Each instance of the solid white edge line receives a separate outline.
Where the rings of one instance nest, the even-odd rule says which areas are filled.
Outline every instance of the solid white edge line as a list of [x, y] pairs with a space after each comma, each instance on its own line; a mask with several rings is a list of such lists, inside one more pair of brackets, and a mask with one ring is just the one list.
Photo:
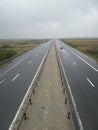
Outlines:
[[7, 79], [2, 79], [4, 80], [0, 81], [0, 86], [5, 80]]
[[74, 112], [75, 110], [76, 115], [80, 128], [80, 130], [84, 130], [84, 128], [82, 122], [80, 118], [79, 113], [77, 110], [76, 104], [72, 93], [71, 88], [68, 81], [67, 76], [62, 63], [60, 56], [59, 57], [61, 64], [64, 74], [64, 75], [66, 79], [67, 84], [69, 91], [72, 101], [74, 108]]
[[93, 86], [91, 87], [95, 87], [93, 83], [91, 82], [89, 78], [86, 78], [88, 82]]
[[93, 69], [97, 72], [98, 72], [98, 69], [97, 69], [94, 67], [89, 63], [81, 57], [71, 50], [72, 49], [67, 48], [68, 50], [80, 59]]
[[18, 116], [19, 112], [20, 112], [22, 107], [25, 102], [26, 97], [27, 97], [30, 90], [31, 89], [34, 82], [39, 71], [45, 59], [45, 57], [46, 57], [51, 46], [50, 44], [50, 46], [46, 52], [43, 58], [41, 63], [40, 64], [34, 77], [33, 80], [32, 80], [30, 85], [21, 103], [15, 116], [8, 130], [12, 130], [13, 125], [15, 122]]
[[12, 80], [12, 82], [16, 80], [16, 79], [19, 75], [18, 73]]
[[19, 64], [25, 60], [26, 59], [28, 58], [26, 57], [25, 57], [17, 63], [15, 64], [10, 68], [6, 71], [0, 75], [0, 77], [1, 77], [14, 68]]

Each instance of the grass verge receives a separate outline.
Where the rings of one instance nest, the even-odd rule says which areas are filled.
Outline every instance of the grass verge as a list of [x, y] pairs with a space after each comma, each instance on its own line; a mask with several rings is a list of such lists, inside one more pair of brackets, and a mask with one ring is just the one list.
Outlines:
[[82, 40], [84, 39], [81, 40], [77, 39], [79, 40], [74, 40], [70, 39], [72, 40], [68, 39], [70, 40], [63, 40], [65, 39], [61, 40], [70, 46], [84, 53], [92, 58], [98, 62], [98, 40], [94, 39], [88, 40]]
[[1, 40], [0, 43], [0, 66], [4, 65], [4, 64], [18, 56], [34, 48], [35, 47], [36, 47], [41, 44], [47, 41], [45, 40]]

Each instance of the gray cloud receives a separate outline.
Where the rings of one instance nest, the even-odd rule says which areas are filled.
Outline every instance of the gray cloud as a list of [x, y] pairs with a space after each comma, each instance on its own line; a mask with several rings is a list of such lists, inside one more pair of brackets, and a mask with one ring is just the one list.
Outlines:
[[96, 0], [0, 0], [0, 38], [50, 38], [69, 37], [98, 37], [98, 1]]

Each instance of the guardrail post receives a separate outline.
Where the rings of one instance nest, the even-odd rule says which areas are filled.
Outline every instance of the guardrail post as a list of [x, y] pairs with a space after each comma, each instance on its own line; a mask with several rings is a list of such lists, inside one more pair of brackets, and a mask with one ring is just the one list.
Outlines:
[[35, 89], [33, 89], [33, 93], [35, 96]]
[[24, 119], [25, 121], [27, 118], [26, 112], [23, 113]]
[[[38, 82], [36, 81], [40, 80], [40, 77], [42, 73], [44, 65], [48, 55], [50, 48], [50, 46], [45, 54], [45, 56], [44, 56], [40, 65], [31, 83], [28, 90], [27, 89], [27, 93], [25, 95], [19, 108], [16, 115], [15, 115], [14, 119], [11, 124], [9, 130], [19, 130], [20, 125], [22, 121], [23, 120], [24, 120], [28, 119], [26, 111], [29, 104], [31, 105], [32, 103], [31, 97], [33, 93], [35, 95], [35, 87], [39, 86], [38, 85]], [[19, 116], [19, 120], [17, 121], [19, 121], [16, 125], [17, 120], [16, 120]], [[21, 109], [22, 109], [22, 113], [21, 114]], [[33, 86], [34, 88], [32, 88]], [[30, 97], [29, 95], [30, 93]], [[25, 108], [23, 109], [21, 108]]]
[[32, 105], [32, 101], [30, 97], [29, 101], [30, 105]]
[[67, 98], [65, 98], [65, 104], [67, 104]]
[[62, 87], [63, 85], [63, 80], [62, 82]]
[[38, 77], [38, 82], [40, 79], [38, 75]]
[[38, 85], [36, 81], [36, 83], [36, 88]]
[[65, 88], [63, 88], [63, 93], [65, 93]]
[[40, 78], [41, 76], [41, 71], [39, 74]]
[[67, 118], [70, 119], [70, 114], [72, 113], [68, 112]]

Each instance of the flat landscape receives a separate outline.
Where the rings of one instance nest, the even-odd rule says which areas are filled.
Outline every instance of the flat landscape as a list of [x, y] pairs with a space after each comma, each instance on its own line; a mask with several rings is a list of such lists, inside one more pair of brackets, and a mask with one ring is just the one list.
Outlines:
[[0, 65], [1, 65], [14, 58], [15, 57], [16, 57], [21, 54], [23, 54], [23, 53], [28, 51], [33, 48], [46, 41], [47, 40], [0, 40]]
[[98, 39], [66, 39], [68, 40], [64, 39], [63, 41], [67, 44], [76, 49], [86, 54], [98, 62]]

